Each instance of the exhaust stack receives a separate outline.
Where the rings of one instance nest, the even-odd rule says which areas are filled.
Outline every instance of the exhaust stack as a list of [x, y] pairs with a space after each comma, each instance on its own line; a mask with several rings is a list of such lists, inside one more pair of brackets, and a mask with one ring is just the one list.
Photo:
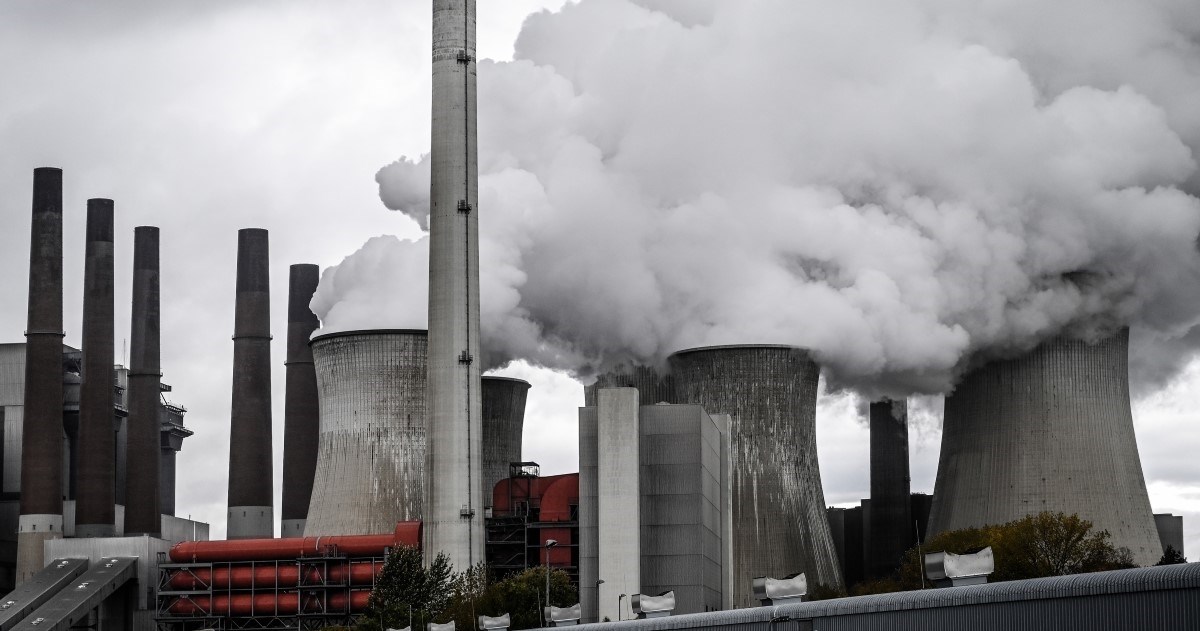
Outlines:
[[127, 398], [129, 414], [127, 420], [124, 531], [126, 535], [147, 535], [158, 537], [161, 533], [161, 505], [159, 476], [161, 452], [160, 443], [161, 420], [159, 414], [161, 372], [160, 359], [160, 284], [159, 231], [157, 227], [141, 226], [135, 228], [130, 355]]
[[521, 461], [523, 425], [527, 396], [531, 385], [524, 380], [502, 377], [489, 376], [481, 378], [482, 392], [482, 412], [483, 422], [482, 461], [483, 481], [485, 492], [485, 505], [491, 506], [492, 491], [498, 482], [509, 477], [509, 463]]
[[269, 263], [268, 232], [263, 229], [241, 229], [238, 236], [236, 300], [228, 494], [227, 539], [272, 538], [274, 530], [272, 494], [272, 444]]
[[44, 541], [62, 537], [63, 424], [63, 363], [62, 230], [62, 170], [45, 167], [34, 170], [26, 343], [24, 404], [22, 428], [21, 492], [17, 547], [16, 584], [21, 584], [44, 567]]
[[113, 424], [114, 380], [114, 209], [112, 199], [90, 199], [87, 203], [87, 218], [84, 285], [82, 354], [83, 366], [80, 400], [78, 467], [78, 490], [76, 498], [75, 535], [79, 537], [112, 537], [115, 533], [115, 441]]
[[318, 285], [320, 272], [318, 265], [297, 264], [290, 267], [285, 398], [283, 484], [281, 515], [281, 537], [303, 537], [310, 502], [316, 463], [320, 429], [316, 374], [309, 339], [314, 330], [319, 326], [319, 319], [308, 307]]

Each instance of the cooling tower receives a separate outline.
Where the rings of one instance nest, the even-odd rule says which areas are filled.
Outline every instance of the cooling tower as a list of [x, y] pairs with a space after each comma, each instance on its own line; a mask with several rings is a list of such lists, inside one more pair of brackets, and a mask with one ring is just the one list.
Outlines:
[[320, 433], [316, 469], [304, 536], [369, 534], [392, 531], [398, 521], [421, 520], [426, 471], [426, 332], [418, 330], [375, 330], [333, 333], [316, 337], [311, 343], [319, 395]]
[[950, 530], [1003, 523], [1043, 511], [1076, 514], [1111, 534], [1113, 544], [1130, 549], [1136, 563], [1149, 566], [1160, 558], [1161, 551], [1139, 459], [1131, 415], [1128, 384], [1128, 329], [1093, 344], [1056, 337], [1018, 359], [991, 362], [967, 375], [946, 400], [941, 452], [929, 525], [931, 535]]
[[842, 580], [826, 514], [815, 441], [815, 416], [819, 369], [805, 350], [779, 345], [739, 345], [690, 349], [670, 356], [678, 403], [700, 404], [710, 414], [731, 414], [733, 514], [733, 603], [736, 608], [756, 606], [751, 587], [752, 578], [763, 576], [785, 576], [804, 571], [811, 583], [840, 588]]
[[[522, 435], [525, 407], [530, 384], [520, 379], [493, 376], [481, 378], [482, 392], [482, 461], [483, 483], [489, 498], [496, 483], [509, 477], [509, 463], [521, 461]], [[484, 505], [491, 505], [491, 501], [486, 501]]]
[[241, 229], [238, 234], [233, 376], [228, 487], [228, 538], [269, 538], [274, 534], [272, 443], [269, 262], [268, 231], [261, 229]]
[[303, 536], [315, 470], [320, 429], [316, 378], [309, 338], [319, 324], [318, 318], [311, 312], [309, 305], [319, 282], [319, 266], [298, 263], [290, 268], [284, 423], [283, 486], [281, 513], [281, 537], [298, 537]]
[[160, 392], [161, 388], [160, 352], [160, 284], [159, 231], [157, 227], [135, 227], [134, 262], [132, 296], [130, 360], [127, 397], [125, 499], [124, 531], [127, 536], [143, 534], [159, 536], [161, 528], [160, 468], [161, 442]]
[[16, 584], [21, 584], [44, 566], [44, 540], [62, 537], [63, 425], [63, 397], [62, 196], [62, 170], [55, 168], [38, 168], [34, 170], [29, 277], [28, 310], [22, 431], [21, 488], [16, 570]]
[[112, 537], [115, 533], [115, 440], [113, 424], [114, 418], [114, 266], [113, 201], [105, 199], [88, 199], [87, 206], [83, 314], [82, 360], [83, 366], [80, 399], [79, 441], [75, 525], [75, 536], [80, 537]]
[[660, 375], [655, 369], [644, 366], [631, 366], [598, 375], [595, 383], [584, 386], [585, 406], [592, 407], [597, 405], [596, 394], [599, 388], [632, 387], [639, 391], [639, 398], [643, 405], [650, 405], [662, 402], [675, 403], [675, 386], [671, 375]]
[[455, 568], [466, 568], [484, 560], [484, 498], [481, 467], [481, 412], [478, 227], [479, 223], [476, 124], [476, 0], [433, 0], [430, 232], [429, 268], [428, 411], [427, 489], [424, 504], [424, 551], [427, 561], [444, 551]]
[[870, 497], [867, 530], [869, 543], [865, 570], [869, 577], [884, 577], [897, 569], [904, 552], [914, 544], [916, 531], [911, 511], [909, 457], [906, 401], [884, 400], [870, 403]]

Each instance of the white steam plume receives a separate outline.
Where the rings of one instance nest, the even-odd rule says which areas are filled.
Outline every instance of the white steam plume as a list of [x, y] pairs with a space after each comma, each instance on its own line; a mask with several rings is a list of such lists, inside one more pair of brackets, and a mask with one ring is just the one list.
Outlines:
[[[1021, 350], [1062, 331], [1088, 335], [1133, 322], [1148, 342], [1140, 351], [1149, 366], [1177, 361], [1154, 350], [1187, 333], [1200, 316], [1200, 261], [1195, 250], [1200, 220], [1193, 149], [1200, 146], [1200, 3], [1185, 1], [1033, 4], [1025, 1], [955, 2], [585, 0], [527, 19], [512, 63], [480, 63], [481, 275], [484, 346], [490, 366], [517, 358], [583, 375], [623, 362], [659, 363], [671, 352], [698, 344], [788, 343], [812, 349], [836, 381], [895, 393], [944, 391], [971, 355]], [[354, 283], [378, 283], [407, 303], [424, 306], [427, 270], [419, 244], [392, 240], [367, 245], [411, 252], [357, 254], [321, 281], [325, 325], [343, 329], [342, 316], [389, 327], [391, 314]], [[428, 160], [393, 162], [376, 175], [384, 203], [423, 222], [428, 212]], [[387, 280], [360, 278], [358, 256], [411, 257], [411, 266], [365, 265]]]

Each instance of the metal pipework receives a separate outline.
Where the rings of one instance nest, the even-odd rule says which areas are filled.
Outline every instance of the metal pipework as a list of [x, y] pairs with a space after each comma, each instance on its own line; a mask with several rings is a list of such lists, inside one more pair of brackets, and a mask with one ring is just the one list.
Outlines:
[[228, 539], [271, 537], [274, 531], [271, 388], [269, 259], [268, 232], [263, 229], [241, 229], [238, 234], [237, 270], [233, 381], [230, 428], [230, 452], [228, 486]]
[[24, 403], [22, 429], [21, 492], [16, 573], [16, 584], [21, 584], [44, 566], [43, 541], [62, 536], [63, 424], [63, 382], [62, 365], [63, 345], [62, 248], [62, 170], [43, 166], [34, 170], [26, 343]]
[[290, 267], [284, 423], [283, 489], [281, 511], [281, 537], [302, 536], [309, 508], [316, 465], [320, 430], [316, 374], [309, 339], [320, 323], [309, 305], [319, 283], [319, 266], [310, 264], [297, 264]]
[[114, 206], [111, 199], [88, 199], [87, 206], [83, 314], [82, 360], [83, 366], [80, 399], [79, 439], [75, 531], [76, 537], [110, 537], [115, 535], [115, 442], [113, 427], [114, 405]]
[[161, 423], [160, 414], [161, 367], [160, 362], [160, 278], [159, 231], [157, 227], [142, 226], [135, 228], [130, 357], [127, 394], [128, 412], [126, 435], [125, 515], [124, 534], [159, 536], [161, 529], [161, 504], [159, 479], [161, 451], [160, 442]]

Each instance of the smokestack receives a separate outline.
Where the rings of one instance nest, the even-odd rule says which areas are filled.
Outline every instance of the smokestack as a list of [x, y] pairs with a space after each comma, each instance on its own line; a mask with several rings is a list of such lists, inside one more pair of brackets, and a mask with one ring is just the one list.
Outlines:
[[228, 539], [273, 537], [274, 528], [272, 493], [272, 442], [269, 279], [268, 232], [263, 229], [241, 229], [238, 234], [238, 246], [235, 317], [233, 385], [232, 391], [227, 532]]
[[25, 383], [22, 431], [21, 491], [16, 572], [16, 583], [21, 584], [44, 566], [43, 541], [62, 536], [63, 347], [62, 268], [62, 170], [55, 168], [37, 168], [34, 172], [25, 368]]
[[281, 515], [281, 537], [299, 537], [304, 535], [305, 523], [309, 508], [316, 464], [320, 429], [316, 375], [309, 341], [312, 333], [320, 325], [317, 317], [308, 307], [319, 283], [320, 270], [317, 265], [297, 264], [290, 267], [285, 398], [283, 484]]
[[84, 286], [82, 355], [83, 365], [80, 400], [79, 442], [75, 524], [75, 536], [80, 537], [110, 537], [115, 535], [115, 479], [114, 394], [114, 210], [112, 200], [91, 198], [87, 203], [87, 217]]
[[319, 451], [304, 536], [388, 532], [400, 521], [420, 520], [426, 479], [426, 371], [427, 333], [420, 330], [375, 330], [334, 333], [313, 338], [312, 349], [319, 391], [320, 427]]
[[[494, 376], [481, 378], [482, 394], [482, 461], [483, 483], [488, 499], [498, 481], [509, 478], [509, 463], [521, 461], [523, 423], [528, 392], [531, 386], [528, 382], [518, 379]], [[490, 505], [491, 501], [485, 501], [485, 505]]]
[[476, 114], [476, 0], [433, 0], [433, 14], [430, 247], [427, 455], [427, 496], [424, 503], [424, 555], [429, 562], [440, 552], [446, 553], [455, 568], [466, 568], [484, 560], [483, 497], [480, 444], [482, 431], [481, 412], [478, 229]]
[[1161, 551], [1138, 454], [1128, 391], [1128, 328], [1095, 343], [1058, 338], [1046, 342], [1023, 357], [990, 363], [968, 374], [945, 400], [942, 445], [929, 524], [930, 536], [950, 530], [1003, 523], [1045, 511], [1076, 514], [1092, 523], [1095, 530], [1107, 530], [1115, 546], [1128, 548], [1139, 565], [1151, 565], [1159, 560]]
[[869, 521], [867, 528], [869, 545], [866, 572], [876, 578], [887, 576], [898, 568], [902, 556], [915, 542], [915, 528], [912, 517], [910, 494], [910, 480], [906, 401], [884, 400], [870, 403], [870, 488]]
[[161, 422], [159, 413], [161, 372], [160, 363], [160, 277], [159, 232], [158, 227], [140, 226], [135, 228], [130, 347], [127, 397], [125, 498], [124, 531], [126, 536], [147, 535], [158, 537], [161, 533], [161, 505], [159, 477], [160, 467], [160, 432]]
[[780, 345], [740, 345], [699, 348], [677, 352], [669, 358], [676, 387], [676, 398], [680, 403], [699, 404], [710, 414], [731, 414], [732, 491], [733, 495], [733, 605], [738, 608], [755, 606], [751, 579], [763, 576], [787, 576], [803, 571], [811, 582], [839, 588], [843, 583], [826, 513], [816, 449], [815, 414], [820, 369], [805, 350]]
[[586, 408], [597, 406], [597, 393], [600, 388], [634, 387], [639, 391], [639, 398], [646, 406], [662, 402], [674, 403], [675, 391], [673, 379], [670, 374], [660, 376], [655, 369], [644, 366], [633, 366], [598, 375], [595, 383], [584, 387]]

